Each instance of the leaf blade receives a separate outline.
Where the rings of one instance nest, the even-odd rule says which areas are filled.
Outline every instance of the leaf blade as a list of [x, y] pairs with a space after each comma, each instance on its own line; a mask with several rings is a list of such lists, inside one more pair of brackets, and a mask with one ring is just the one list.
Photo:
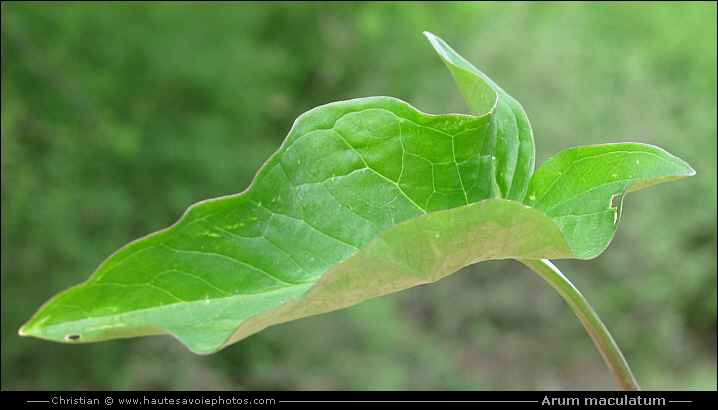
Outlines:
[[[405, 102], [387, 97], [373, 97], [328, 104], [301, 115], [280, 150], [264, 165], [247, 191], [237, 195], [209, 200], [193, 205], [174, 226], [126, 245], [105, 261], [87, 282], [58, 296], [46, 305], [21, 329], [20, 333], [61, 341], [90, 341], [110, 332], [115, 337], [137, 334], [136, 327], [155, 335], [159, 327], [181, 339], [193, 351], [204, 353], [214, 350], [247, 318], [277, 308], [288, 300], [300, 298], [335, 264], [350, 257], [382, 231], [402, 221], [433, 211], [461, 206], [489, 195], [491, 173], [479, 172], [485, 155], [482, 150], [488, 119], [462, 115], [435, 116], [421, 113]], [[382, 164], [402, 164], [398, 171]]]
[[589, 259], [597, 256], [605, 250], [615, 233], [620, 217], [621, 205], [614, 206], [614, 198], [659, 183], [694, 175], [695, 171], [686, 162], [662, 149], [648, 144], [630, 143], [614, 143], [570, 148], [557, 154], [538, 168], [532, 177], [524, 203], [544, 212], [556, 222], [574, 253], [580, 258]]

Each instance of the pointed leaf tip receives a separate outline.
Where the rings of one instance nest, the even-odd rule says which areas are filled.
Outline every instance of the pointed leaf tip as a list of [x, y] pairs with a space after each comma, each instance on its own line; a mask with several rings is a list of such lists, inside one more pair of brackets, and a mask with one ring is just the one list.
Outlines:
[[646, 144], [632, 143], [612, 143], [570, 148], [557, 154], [538, 168], [532, 177], [524, 203], [545, 213], [557, 224], [573, 252], [578, 256], [585, 259], [596, 257], [604, 251], [614, 236], [620, 219], [622, 198], [626, 194], [652, 185], [693, 175], [695, 171], [686, 162], [658, 147]]

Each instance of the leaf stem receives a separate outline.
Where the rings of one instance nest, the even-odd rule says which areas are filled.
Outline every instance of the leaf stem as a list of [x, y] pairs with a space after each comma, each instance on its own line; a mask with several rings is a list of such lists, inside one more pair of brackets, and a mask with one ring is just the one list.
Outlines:
[[584, 297], [572, 283], [547, 259], [536, 260], [526, 259], [517, 259], [538, 274], [552, 286], [563, 298], [569, 305], [580, 320], [592, 338], [614, 377], [620, 389], [628, 391], [636, 391], [640, 389], [622, 353], [606, 327]]

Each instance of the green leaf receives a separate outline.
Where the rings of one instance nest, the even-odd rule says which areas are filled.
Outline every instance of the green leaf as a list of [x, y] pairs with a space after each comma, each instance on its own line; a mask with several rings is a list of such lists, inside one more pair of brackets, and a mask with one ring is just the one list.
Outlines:
[[568, 244], [577, 257], [585, 259], [596, 257], [606, 249], [616, 231], [620, 216], [623, 195], [655, 184], [693, 175], [695, 171], [684, 161], [655, 146], [635, 143], [615, 143], [571, 148], [557, 154], [537, 169], [531, 179], [524, 203], [542, 211], [556, 223]]
[[242, 194], [202, 202], [191, 207], [175, 226], [125, 246], [102, 264], [87, 283], [64, 292], [45, 306], [20, 332], [56, 340], [81, 341], [159, 333], [158, 327], [175, 335], [197, 353], [215, 351], [243, 321], [255, 315], [275, 309], [290, 300], [303, 297], [332, 266], [356, 253], [378, 234], [400, 222], [431, 212], [458, 207], [492, 197], [493, 177], [490, 152], [485, 152], [490, 135], [489, 118], [464, 115], [438, 116], [423, 114], [404, 102], [388, 97], [373, 97], [329, 104], [304, 113], [296, 122], [282, 147], [260, 170], [250, 188]]
[[175, 225], [128, 244], [104, 261], [87, 282], [57, 295], [45, 304], [20, 330], [20, 334], [63, 342], [88, 342], [147, 335], [172, 334], [196, 353], [212, 353], [276, 323], [347, 307], [368, 299], [439, 279], [467, 265], [490, 259], [588, 258], [601, 253], [614, 233], [618, 212], [610, 206], [613, 196], [654, 183], [687, 175], [693, 170], [685, 163], [655, 147], [638, 144], [614, 144], [565, 150], [543, 165], [529, 181], [534, 161], [533, 139], [527, 117], [519, 104], [436, 36], [426, 34], [458, 83], [475, 115], [427, 115], [404, 102], [390, 97], [372, 97], [327, 104], [300, 115], [280, 149], [262, 166], [248, 190], [236, 195], [204, 201], [190, 207]]

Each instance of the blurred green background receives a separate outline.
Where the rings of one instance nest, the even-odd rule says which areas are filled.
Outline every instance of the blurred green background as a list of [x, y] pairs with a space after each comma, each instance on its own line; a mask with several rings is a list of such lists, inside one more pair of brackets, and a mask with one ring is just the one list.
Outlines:
[[534, 128], [538, 165], [562, 149], [587, 144], [627, 141], [655, 144], [691, 163], [698, 175], [631, 194], [625, 200], [621, 227], [607, 251], [595, 260], [555, 262], [589, 300], [613, 334], [643, 389], [716, 390], [716, 2], [558, 3], [389, 2], [129, 3], [2, 2], [2, 390], [61, 389], [192, 389], [205, 390], [463, 389], [494, 390], [615, 389], [612, 377], [581, 323], [550, 286], [516, 261], [492, 261], [469, 267], [435, 284], [368, 301], [353, 308], [273, 327], [211, 356], [194, 356], [172, 337], [155, 337], [70, 346], [17, 336], [18, 328], [53, 294], [87, 279], [101, 261], [127, 242], [171, 224], [195, 201], [244, 191], [259, 167], [280, 145], [296, 117], [315, 106], [338, 100], [375, 95], [394, 95], [429, 113], [468, 112], [459, 91], [422, 32], [428, 30], [442, 37], [522, 103]]

